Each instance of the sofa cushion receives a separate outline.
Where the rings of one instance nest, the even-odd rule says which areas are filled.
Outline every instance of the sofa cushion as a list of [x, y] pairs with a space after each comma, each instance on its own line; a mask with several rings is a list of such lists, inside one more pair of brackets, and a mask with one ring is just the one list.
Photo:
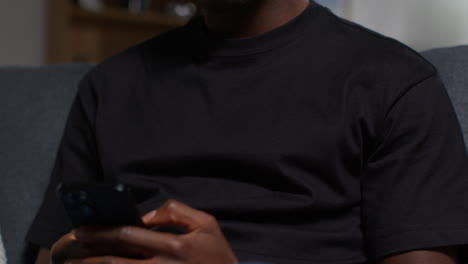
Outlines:
[[2, 181], [0, 185], [0, 225], [2, 232], [9, 263], [34, 263], [25, 259], [27, 255], [24, 241], [26, 233], [41, 202], [47, 184], [63, 129], [66, 117], [76, 92], [78, 82], [91, 67], [88, 65], [64, 65], [60, 66], [50, 66], [39, 68], [0, 68], [0, 173]]

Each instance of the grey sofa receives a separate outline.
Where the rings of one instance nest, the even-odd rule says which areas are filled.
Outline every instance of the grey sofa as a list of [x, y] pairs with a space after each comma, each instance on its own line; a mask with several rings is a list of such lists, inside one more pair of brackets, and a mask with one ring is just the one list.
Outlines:
[[[3, 235], [9, 263], [32, 263], [35, 256], [35, 249], [24, 242], [26, 232], [39, 206], [46, 186], [67, 114], [76, 91], [78, 81], [90, 69], [90, 65], [63, 65], [37, 68], [0, 68], [0, 227]], [[424, 52], [423, 55], [433, 62], [439, 70], [447, 87], [462, 126], [466, 142], [468, 142], [468, 46], [439, 49]]]

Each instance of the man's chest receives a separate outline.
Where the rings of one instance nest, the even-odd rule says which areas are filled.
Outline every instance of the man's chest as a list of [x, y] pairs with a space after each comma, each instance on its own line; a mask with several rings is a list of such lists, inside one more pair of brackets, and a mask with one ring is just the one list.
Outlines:
[[116, 98], [112, 107], [102, 107], [98, 113], [97, 126], [97, 140], [101, 154], [104, 173], [112, 177], [121, 177], [129, 174], [155, 178], [160, 177], [177, 178], [190, 177], [205, 178], [224, 177], [249, 183], [262, 185], [267, 181], [279, 183], [279, 188], [291, 189], [291, 183], [306, 192], [311, 192], [311, 186], [343, 194], [355, 193], [362, 164], [361, 109], [357, 103], [358, 97], [341, 87], [324, 85], [300, 74], [296, 76], [272, 76], [262, 79], [257, 76], [239, 76], [239, 79], [224, 80], [220, 77], [209, 80], [194, 74], [186, 74], [169, 79], [161, 79], [141, 82]]

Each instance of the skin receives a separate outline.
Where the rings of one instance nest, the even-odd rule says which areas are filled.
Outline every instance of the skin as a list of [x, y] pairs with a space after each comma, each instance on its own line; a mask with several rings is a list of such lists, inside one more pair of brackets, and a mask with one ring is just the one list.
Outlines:
[[[48, 263], [59, 264], [65, 263], [76, 264], [195, 264], [231, 264], [238, 263], [237, 259], [223, 235], [215, 218], [207, 213], [199, 211], [179, 202], [171, 200], [167, 202], [156, 211], [151, 212], [143, 217], [143, 221], [147, 227], [170, 225], [177, 225], [186, 230], [186, 234], [178, 235], [153, 231], [137, 227], [126, 226], [109, 228], [99, 227], [87, 227], [74, 230], [57, 241], [50, 250], [46, 249], [41, 249], [35, 264], [44, 264]], [[214, 33], [227, 38], [241, 38], [253, 36], [267, 32], [288, 22], [302, 12], [308, 4], [308, 0], [198, 0], [201, 7], [207, 29]], [[457, 264], [458, 249], [454, 247], [442, 247], [398, 253], [376, 262], [380, 264]]]
[[413, 251], [404, 253], [396, 254], [387, 258], [380, 262], [382, 264], [434, 264], [438, 263], [443, 264], [451, 264], [458, 263], [458, 247], [438, 247], [440, 248], [435, 248], [424, 250]]
[[187, 233], [179, 235], [154, 231], [147, 229], [133, 226], [115, 227], [85, 227], [74, 230], [55, 243], [52, 249], [52, 263], [83, 264], [111, 263], [116, 264], [124, 263], [135, 264], [158, 264], [162, 263], [179, 264], [185, 263], [202, 264], [233, 264], [238, 262], [228, 243], [225, 239], [215, 218], [207, 213], [197, 210], [174, 200], [170, 200], [157, 210], [149, 213], [143, 217], [144, 224], [148, 227], [171, 225], [175, 225], [184, 229]]

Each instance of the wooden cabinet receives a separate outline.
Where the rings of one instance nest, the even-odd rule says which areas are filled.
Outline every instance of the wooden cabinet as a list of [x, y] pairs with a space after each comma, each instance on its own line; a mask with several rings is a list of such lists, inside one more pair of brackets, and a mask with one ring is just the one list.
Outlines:
[[150, 11], [143, 13], [133, 14], [124, 9], [118, 8], [107, 8], [100, 11], [92, 11], [83, 9], [73, 4], [71, 0], [49, 0], [48, 13], [47, 63], [52, 63], [87, 62], [97, 63], [125, 49], [130, 46], [143, 41], [161, 33], [182, 25], [186, 23], [187, 19], [177, 17], [154, 11]]

